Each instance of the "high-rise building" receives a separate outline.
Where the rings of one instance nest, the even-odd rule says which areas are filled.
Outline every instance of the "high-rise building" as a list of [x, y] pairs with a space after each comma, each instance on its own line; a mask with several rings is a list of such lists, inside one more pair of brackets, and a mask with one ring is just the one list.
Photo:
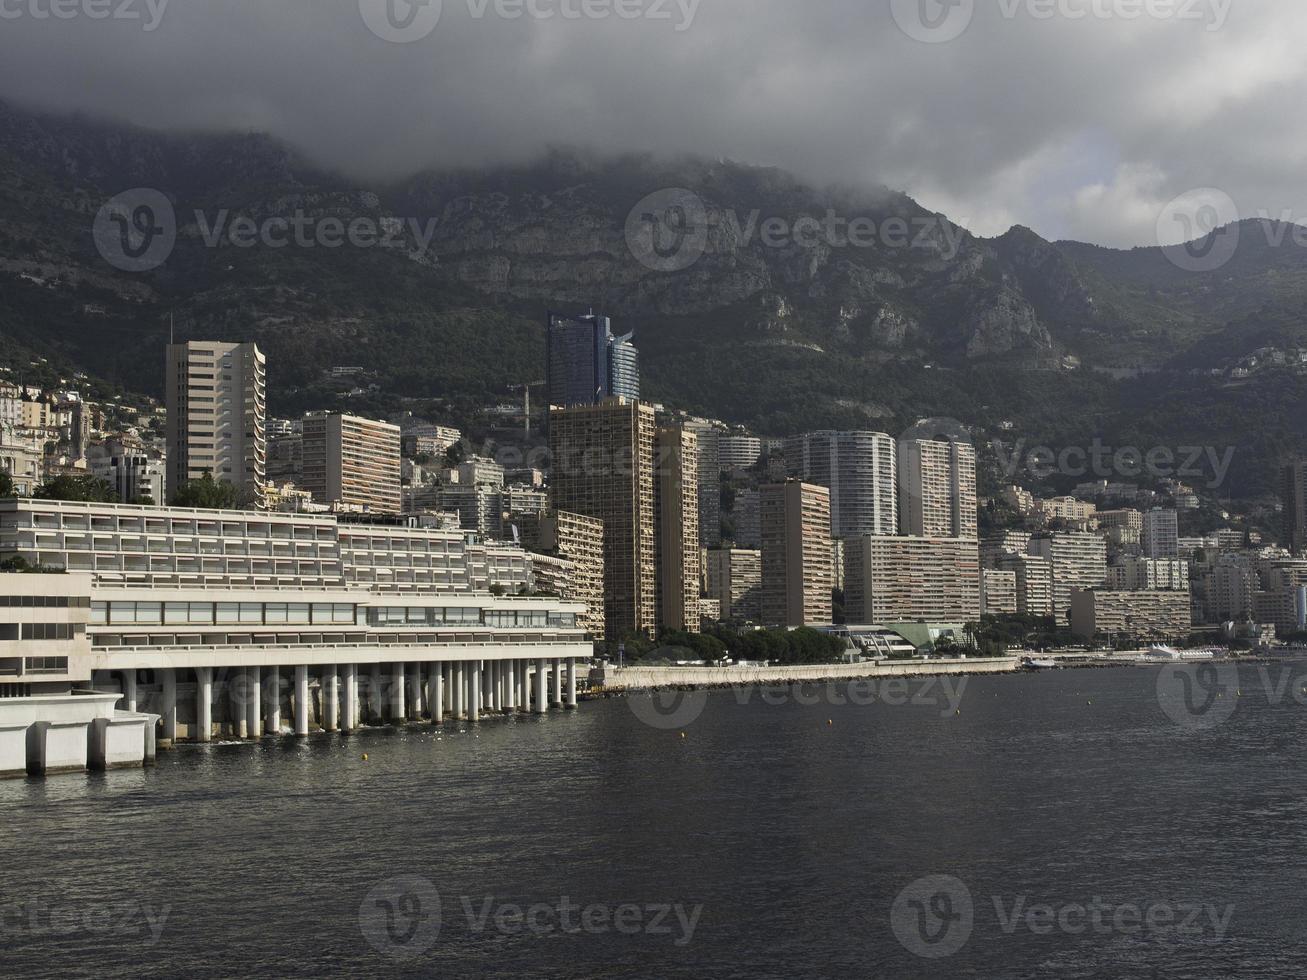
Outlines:
[[1101, 589], [1107, 578], [1106, 547], [1101, 535], [1085, 532], [1040, 533], [1031, 539], [1028, 553], [1050, 560], [1052, 567], [1052, 583], [1053, 613], [1061, 624], [1069, 623], [1071, 594], [1078, 589]]
[[372, 512], [399, 514], [402, 510], [400, 480], [401, 462], [399, 425], [347, 415], [317, 412], [306, 415], [303, 421], [303, 487], [312, 493], [315, 501], [325, 504], [339, 504], [349, 508]]
[[1157, 559], [1129, 556], [1107, 569], [1106, 588], [1112, 591], [1189, 591], [1189, 566], [1187, 561], [1180, 559]]
[[1175, 559], [1179, 557], [1179, 538], [1178, 511], [1171, 509], [1154, 508], [1143, 514], [1143, 529], [1141, 538], [1144, 556], [1153, 559]]
[[963, 624], [979, 620], [981, 612], [981, 585], [978, 543], [973, 539], [898, 537], [866, 535], [845, 541], [845, 613], [847, 622], [862, 625], [883, 625], [889, 623]]
[[1188, 593], [1170, 590], [1132, 591], [1081, 590], [1077, 588], [1071, 595], [1071, 628], [1076, 635], [1089, 639], [1103, 635], [1118, 635], [1141, 639], [1166, 640], [1187, 634], [1192, 624]]
[[1285, 536], [1288, 547], [1296, 553], [1307, 550], [1307, 458], [1298, 457], [1281, 467], [1281, 492], [1285, 525]]
[[682, 427], [659, 428], [655, 437], [655, 510], [658, 628], [698, 632], [700, 628], [699, 606], [701, 569], [698, 484], [698, 439], [694, 432]]
[[554, 409], [550, 414], [549, 443], [552, 460], [550, 491], [551, 508], [600, 519], [604, 526], [605, 593], [606, 638], [615, 642], [630, 634], [655, 634], [657, 622], [656, 603], [654, 473], [655, 414], [652, 406], [617, 397], [598, 405]]
[[909, 439], [898, 443], [898, 471], [900, 527], [903, 535], [917, 537], [949, 537], [973, 539], [978, 537], [978, 512], [976, 482], [976, 460], [974, 446], [956, 441]]
[[763, 455], [763, 444], [760, 438], [739, 432], [721, 433], [719, 440], [719, 464], [722, 470], [746, 470], [754, 466]]
[[736, 492], [733, 510], [734, 526], [733, 543], [739, 548], [760, 549], [762, 542], [760, 512], [760, 492], [756, 489], [747, 489]]
[[260, 496], [266, 476], [266, 441], [265, 426], [266, 360], [254, 343], [191, 342], [168, 344], [166, 358], [166, 386], [167, 490], [173, 495], [186, 483], [210, 473], [215, 480], [231, 483], [249, 500]]
[[605, 634], [604, 528], [601, 520], [563, 511], [550, 511], [536, 515], [525, 515], [515, 518], [523, 546], [532, 552], [553, 556], [569, 565], [560, 594], [562, 598], [585, 603], [587, 612], [577, 621], [594, 639], [603, 639]]
[[996, 616], [1017, 614], [1019, 612], [1017, 592], [1017, 577], [1016, 572], [987, 568], [981, 570], [981, 602], [983, 614]]
[[791, 474], [807, 482], [826, 487], [830, 490], [833, 537], [840, 538], [870, 534], [892, 536], [898, 533], [898, 491], [896, 477], [896, 447], [894, 438], [882, 433], [861, 431], [840, 432], [822, 431], [795, 437], [786, 444], [785, 455]]
[[834, 577], [830, 527], [830, 492], [827, 488], [792, 480], [782, 484], [766, 485], [760, 489], [760, 516], [762, 547], [762, 620], [765, 625], [795, 627], [830, 624], [833, 615], [832, 600]]
[[707, 552], [707, 589], [709, 596], [720, 602], [720, 617], [724, 620], [738, 620], [757, 623], [761, 617], [762, 555], [758, 550], [724, 548]]
[[1022, 615], [1048, 617], [1053, 615], [1053, 572], [1051, 559], [1029, 554], [1006, 552], [997, 557], [996, 565], [999, 570], [1011, 572], [1015, 576], [1016, 586], [1017, 612]]
[[719, 450], [720, 431], [712, 424], [702, 419], [685, 423], [698, 437], [698, 486], [700, 541], [703, 547], [716, 549], [721, 543], [721, 470]]
[[599, 404], [610, 396], [636, 400], [640, 396], [638, 352], [631, 342], [632, 335], [613, 336], [610, 318], [591, 314], [573, 318], [550, 313], [547, 326], [546, 343], [546, 404], [552, 408]]

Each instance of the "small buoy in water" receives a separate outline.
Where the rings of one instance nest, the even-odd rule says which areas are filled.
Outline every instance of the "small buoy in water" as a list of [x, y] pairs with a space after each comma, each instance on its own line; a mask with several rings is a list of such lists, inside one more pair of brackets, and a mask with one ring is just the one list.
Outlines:
[[956, 709], [955, 711], [955, 715], [958, 716], [961, 714], [960, 709]]
[[1092, 706], [1093, 703], [1092, 700], [1088, 700], [1086, 704]]
[[361, 757], [362, 761], [368, 761], [369, 757], [367, 753], [363, 753]]
[[686, 733], [683, 730], [680, 734], [680, 738], [682, 739], [686, 739], [687, 737]]
[[832, 719], [828, 719], [828, 727], [833, 725], [833, 721]]

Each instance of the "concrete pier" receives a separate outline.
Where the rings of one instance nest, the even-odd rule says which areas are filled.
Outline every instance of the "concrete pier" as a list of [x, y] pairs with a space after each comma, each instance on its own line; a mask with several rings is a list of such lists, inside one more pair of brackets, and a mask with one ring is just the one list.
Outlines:
[[248, 668], [247, 702], [246, 706], [247, 716], [247, 727], [250, 739], [257, 740], [261, 739], [263, 732], [263, 717], [261, 669], [257, 667]]
[[353, 733], [358, 729], [360, 721], [359, 716], [358, 664], [346, 664], [344, 668], [344, 687], [343, 730], [347, 733]]
[[575, 658], [567, 658], [567, 699], [566, 706], [570, 709], [576, 709], [578, 706], [577, 691], [577, 666]]
[[403, 663], [396, 663], [392, 665], [391, 696], [391, 723], [396, 726], [403, 725], [406, 719], [405, 694], [405, 672]]
[[123, 695], [122, 710], [133, 713], [138, 711], [138, 692], [137, 673], [135, 669], [129, 669], [122, 672]]
[[323, 667], [321, 683], [322, 713], [322, 727], [326, 732], [333, 733], [339, 730], [339, 708], [340, 704], [339, 677], [337, 665], [328, 665]]
[[482, 666], [480, 661], [472, 661], [468, 673], [469, 702], [468, 721], [474, 723], [479, 722], [482, 693]]
[[281, 709], [280, 704], [281, 686], [281, 673], [280, 668], [274, 667], [269, 670], [263, 689], [265, 708], [264, 714], [265, 722], [265, 733], [275, 736], [280, 734], [281, 724]]
[[310, 713], [308, 668], [304, 665], [296, 665], [295, 670], [295, 688], [294, 699], [295, 733], [297, 737], [307, 737], [309, 733], [309, 721]]
[[169, 668], [160, 669], [161, 695], [162, 740], [168, 745], [173, 744], [177, 737], [177, 704], [176, 673], [175, 669]]
[[534, 709], [536, 714], [545, 714], [548, 710], [548, 696], [547, 685], [548, 681], [547, 662], [544, 658], [537, 660], [535, 682], [535, 704]]
[[563, 703], [563, 695], [562, 660], [555, 659], [550, 662], [551, 666], [550, 674], [551, 676], [552, 688], [550, 702], [553, 707], [561, 707]]
[[205, 667], [196, 668], [196, 724], [195, 741], [202, 743], [211, 742], [212, 734], [213, 669]]

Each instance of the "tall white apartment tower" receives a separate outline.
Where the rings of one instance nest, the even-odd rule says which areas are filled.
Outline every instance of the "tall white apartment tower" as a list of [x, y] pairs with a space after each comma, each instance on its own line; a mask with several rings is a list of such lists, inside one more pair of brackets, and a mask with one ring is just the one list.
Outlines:
[[864, 431], [820, 431], [789, 439], [784, 450], [791, 474], [811, 484], [827, 487], [830, 491], [832, 537], [839, 538], [867, 535], [893, 536], [898, 533], [898, 507], [896, 477], [896, 443], [892, 437], [883, 433]]
[[232, 483], [247, 497], [257, 497], [265, 480], [267, 451], [265, 426], [266, 360], [254, 343], [237, 344], [202, 340], [167, 345], [166, 380], [167, 493], [174, 494], [186, 482], [210, 472], [215, 480]]
[[967, 443], [941, 440], [901, 440], [898, 445], [899, 512], [902, 535], [920, 537], [974, 539], [978, 537], [978, 511], [975, 448]]

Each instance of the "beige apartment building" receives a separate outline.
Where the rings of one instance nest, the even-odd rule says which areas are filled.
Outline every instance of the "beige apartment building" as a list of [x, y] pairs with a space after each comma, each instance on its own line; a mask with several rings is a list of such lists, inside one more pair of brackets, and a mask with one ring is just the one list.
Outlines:
[[890, 623], [923, 623], [962, 624], [979, 620], [981, 609], [981, 574], [978, 545], [975, 539], [868, 536], [846, 540], [845, 573], [845, 609], [847, 622], [862, 625], [880, 625]]
[[723, 548], [707, 551], [707, 589], [709, 596], [720, 602], [720, 615], [723, 620], [739, 620], [757, 623], [761, 617], [762, 555], [761, 550]]
[[1095, 533], [1081, 532], [1058, 532], [1060, 533], [1036, 535], [1029, 544], [1029, 554], [1050, 560], [1052, 568], [1052, 587], [1053, 613], [1061, 623], [1068, 623], [1072, 592], [1082, 589], [1098, 589], [1104, 587], [1107, 576], [1106, 546], [1102, 537]]
[[762, 580], [761, 603], [762, 621], [765, 625], [793, 627], [830, 624], [833, 616], [832, 595], [834, 576], [830, 516], [830, 491], [826, 488], [795, 481], [763, 486], [760, 491], [760, 517], [762, 548]]
[[260, 498], [266, 475], [266, 363], [256, 344], [191, 341], [166, 346], [166, 382], [167, 494], [174, 495], [183, 484], [211, 473], [214, 479], [234, 484], [248, 501]]
[[996, 563], [998, 570], [1010, 572], [1015, 576], [1016, 586], [1017, 612], [1022, 615], [1046, 617], [1053, 615], [1053, 567], [1050, 559], [1029, 554], [1008, 552], [999, 556]]
[[319, 412], [306, 415], [303, 421], [303, 488], [309, 490], [317, 503], [342, 505], [347, 509], [379, 513], [399, 514], [402, 510], [401, 479], [400, 428], [396, 425], [349, 415]]
[[1019, 610], [1017, 576], [1016, 572], [987, 568], [981, 571], [981, 602], [983, 614], [997, 616], [1018, 614]]
[[698, 479], [698, 436], [688, 428], [669, 427], [657, 430], [655, 441], [655, 503], [658, 628], [698, 632], [700, 628], [699, 606], [701, 573]]
[[898, 474], [900, 529], [904, 536], [934, 538], [959, 538], [976, 539], [978, 535], [978, 509], [976, 483], [976, 459], [974, 447], [964, 443], [938, 440], [903, 440], [898, 443]]
[[1088, 639], [1101, 635], [1117, 635], [1145, 640], [1167, 640], [1187, 634], [1192, 626], [1190, 601], [1188, 592], [1173, 591], [1132, 591], [1124, 592], [1077, 588], [1071, 595], [1071, 628], [1076, 635]]
[[[602, 520], [564, 511], [551, 511], [536, 515], [522, 515], [514, 520], [525, 548], [531, 552], [556, 558], [570, 565], [560, 596], [566, 599], [585, 603], [586, 612], [577, 622], [596, 639], [605, 638], [604, 527]], [[542, 587], [539, 579], [536, 587]]]
[[552, 467], [550, 487], [551, 508], [601, 520], [604, 528], [605, 599], [605, 637], [611, 642], [635, 633], [655, 634], [657, 625], [655, 556], [654, 447], [656, 424], [653, 406], [624, 398], [611, 398], [598, 405], [584, 405], [551, 410], [549, 432]]

